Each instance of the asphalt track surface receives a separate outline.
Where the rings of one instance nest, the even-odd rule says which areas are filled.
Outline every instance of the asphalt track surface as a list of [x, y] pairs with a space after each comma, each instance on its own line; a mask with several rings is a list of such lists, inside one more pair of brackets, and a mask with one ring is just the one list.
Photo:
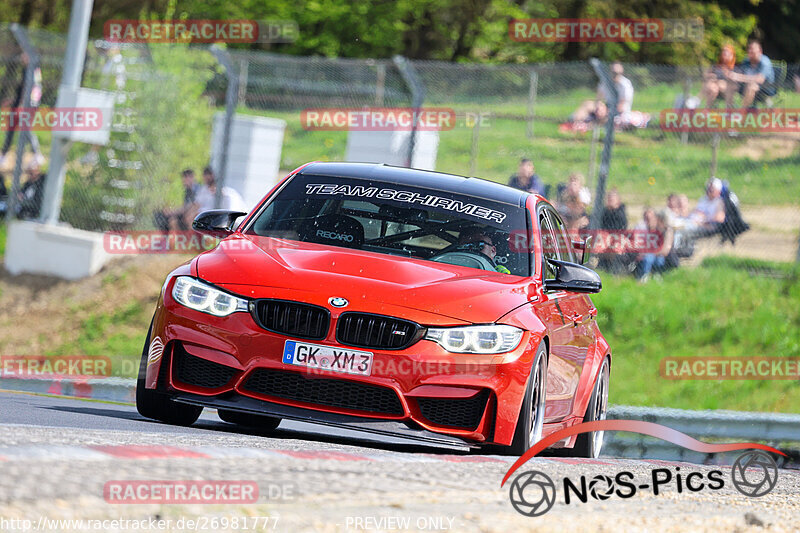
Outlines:
[[[209, 409], [193, 427], [175, 427], [143, 419], [132, 406], [0, 391], [0, 531], [311, 531], [334, 532], [359, 531], [796, 531], [800, 530], [800, 471], [780, 469], [776, 488], [761, 498], [746, 497], [731, 486], [731, 466], [620, 459], [576, 460], [565, 458], [534, 458], [517, 472], [539, 471], [548, 475], [557, 485], [552, 509], [538, 517], [523, 516], [512, 507], [509, 496], [514, 477], [501, 489], [500, 482], [515, 458], [471, 455], [445, 448], [285, 420], [276, 430], [269, 433], [242, 429], [219, 420]], [[162, 481], [204, 480], [216, 484], [231, 480], [257, 487], [256, 503], [110, 503], [103, 489], [129, 480]], [[615, 494], [604, 500], [588, 496], [586, 504], [574, 498], [567, 505], [563, 492], [564, 477], [580, 485], [581, 476], [590, 483], [595, 476], [630, 472], [637, 485], [652, 484], [653, 469], [668, 470], [674, 478], [654, 494], [651, 487], [639, 489], [628, 499]], [[721, 471], [725, 481], [721, 490], [677, 491], [676, 475], [698, 472], [705, 478], [713, 469]], [[531, 504], [541, 499], [541, 490], [526, 488], [523, 495]], [[722, 457], [732, 463], [738, 454]]]

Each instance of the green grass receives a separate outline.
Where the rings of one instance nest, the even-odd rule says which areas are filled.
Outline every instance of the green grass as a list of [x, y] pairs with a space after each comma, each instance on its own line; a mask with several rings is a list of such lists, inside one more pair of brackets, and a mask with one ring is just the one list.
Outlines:
[[[68, 355], [85, 354], [95, 356], [108, 356], [111, 362], [111, 376], [133, 377], [137, 375], [139, 361], [153, 310], [151, 306], [145, 305], [137, 299], [122, 305], [112, 313], [91, 313], [82, 321], [77, 339], [66, 343], [51, 351], [46, 355]], [[104, 286], [109, 285], [104, 278]], [[112, 286], [107, 290], [113, 290]]]
[[[485, 101], [455, 104], [444, 102], [427, 103], [428, 106], [443, 105], [455, 108], [458, 112], [493, 113], [479, 133], [479, 149], [475, 175], [504, 183], [516, 169], [516, 162], [523, 156], [533, 157], [541, 178], [552, 184], [565, 181], [570, 172], [579, 172], [588, 176], [592, 134], [566, 134], [558, 132], [558, 122], [564, 120], [583, 100], [593, 97], [589, 89], [580, 89], [553, 96], [542, 96], [537, 103], [533, 139], [527, 138], [525, 120], [507, 118], [512, 115], [525, 117], [525, 104]], [[617, 186], [628, 200], [661, 205], [669, 192], [683, 192], [696, 199], [702, 195], [704, 182], [710, 176], [711, 150], [711, 134], [695, 134], [683, 145], [678, 134], [661, 132], [658, 128], [616, 134], [608, 185]], [[745, 136], [733, 138], [723, 134], [719, 148], [717, 176], [730, 181], [744, 204], [768, 205], [795, 204], [800, 196], [800, 181], [793, 178], [798, 164], [797, 153], [776, 155], [769, 153], [754, 160], [737, 152], [750, 141]], [[305, 131], [301, 126], [299, 110], [287, 111], [240, 109], [241, 113], [260, 114], [285, 120], [287, 125], [282, 154], [282, 168], [291, 169], [311, 160], [344, 160], [348, 132]], [[472, 131], [461, 118], [453, 130], [440, 132], [437, 170], [469, 176]], [[661, 110], [670, 108], [679, 88], [662, 84], [638, 91], [635, 98], [635, 109], [651, 113], [653, 122], [657, 122]], [[800, 107], [800, 95], [786, 92], [780, 105], [784, 107]], [[603, 133], [595, 153], [599, 165]]]
[[[667, 380], [659, 375], [659, 361], [666, 356], [739, 356], [800, 357], [800, 281], [789, 265], [765, 264], [755, 276], [748, 269], [754, 262], [716, 257], [697, 269], [680, 269], [667, 273], [662, 280], [640, 285], [634, 279], [603, 276], [604, 291], [592, 298], [599, 310], [598, 323], [614, 351], [610, 402], [620, 404], [662, 406], [690, 409], [724, 409], [787, 412], [800, 412], [800, 387], [797, 380]], [[774, 277], [763, 277], [765, 271], [773, 272]]]
[[0, 258], [4, 257], [6, 243], [7, 231], [7, 226], [5, 221], [0, 221]]

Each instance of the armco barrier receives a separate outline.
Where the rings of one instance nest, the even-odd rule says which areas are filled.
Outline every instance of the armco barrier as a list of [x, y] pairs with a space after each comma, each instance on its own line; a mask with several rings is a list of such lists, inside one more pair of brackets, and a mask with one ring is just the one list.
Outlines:
[[[768, 442], [787, 452], [792, 450], [793, 462], [797, 461], [795, 450], [800, 449], [800, 415], [791, 414], [713, 410], [696, 411], [666, 408], [623, 406], [610, 406], [607, 419], [642, 420], [657, 423], [677, 430], [703, 440]], [[693, 463], [717, 463], [720, 458], [686, 449], [643, 435], [613, 432], [607, 435], [603, 449], [603, 455], [632, 458], [654, 458], [666, 460], [682, 460]]]

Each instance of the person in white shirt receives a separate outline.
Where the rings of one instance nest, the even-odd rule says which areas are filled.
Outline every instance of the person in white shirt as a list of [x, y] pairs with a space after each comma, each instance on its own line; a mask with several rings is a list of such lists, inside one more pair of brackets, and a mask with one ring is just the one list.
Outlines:
[[[203, 178], [204, 184], [197, 193], [195, 201], [198, 206], [198, 214], [215, 208], [216, 192], [216, 179], [213, 171], [210, 167], [206, 167], [203, 172]], [[221, 204], [219, 208], [229, 210], [246, 212], [247, 211], [245, 202], [239, 193], [231, 187], [223, 186], [221, 193]]]
[[706, 195], [699, 200], [697, 205], [691, 215], [692, 220], [694, 220], [700, 228], [707, 229], [712, 229], [725, 221], [725, 207], [724, 202], [721, 196], [723, 186], [722, 181], [715, 177], [711, 177], [706, 185]]
[[[597, 88], [596, 99], [584, 101], [581, 105], [570, 117], [570, 122], [576, 123], [591, 122], [604, 123], [608, 115], [606, 103], [611, 97], [604, 83], [600, 83]], [[627, 122], [627, 114], [631, 113], [634, 94], [634, 89], [630, 80], [624, 76], [624, 68], [620, 62], [615, 61], [610, 66], [612, 80], [617, 92], [617, 117], [623, 117]]]
[[[623, 66], [620, 62], [616, 61], [610, 65], [611, 74], [617, 93], [617, 113], [621, 115], [625, 113], [631, 112], [634, 93], [634, 89], [630, 80], [624, 76], [624, 70]], [[598, 87], [598, 100], [605, 102], [609, 101], [611, 96], [608, 92], [607, 87], [602, 82]], [[604, 119], [607, 114], [606, 105], [598, 106], [597, 114], [599, 118]]]

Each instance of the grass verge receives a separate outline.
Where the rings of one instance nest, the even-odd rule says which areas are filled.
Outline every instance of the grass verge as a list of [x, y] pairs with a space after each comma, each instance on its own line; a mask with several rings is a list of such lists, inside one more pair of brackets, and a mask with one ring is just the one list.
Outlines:
[[[604, 289], [592, 299], [599, 310], [598, 323], [612, 348], [614, 356], [610, 399], [611, 403], [696, 409], [727, 409], [753, 411], [800, 412], [800, 387], [797, 380], [668, 380], [659, 375], [659, 362], [665, 356], [739, 356], [800, 357], [800, 287], [797, 272], [782, 264], [763, 265], [756, 276], [751, 269], [753, 261], [748, 260], [746, 265], [734, 258], [713, 258], [696, 269], [681, 269], [666, 273], [662, 280], [640, 285], [634, 279], [603, 276]], [[771, 271], [777, 275], [764, 277], [763, 271]]]

